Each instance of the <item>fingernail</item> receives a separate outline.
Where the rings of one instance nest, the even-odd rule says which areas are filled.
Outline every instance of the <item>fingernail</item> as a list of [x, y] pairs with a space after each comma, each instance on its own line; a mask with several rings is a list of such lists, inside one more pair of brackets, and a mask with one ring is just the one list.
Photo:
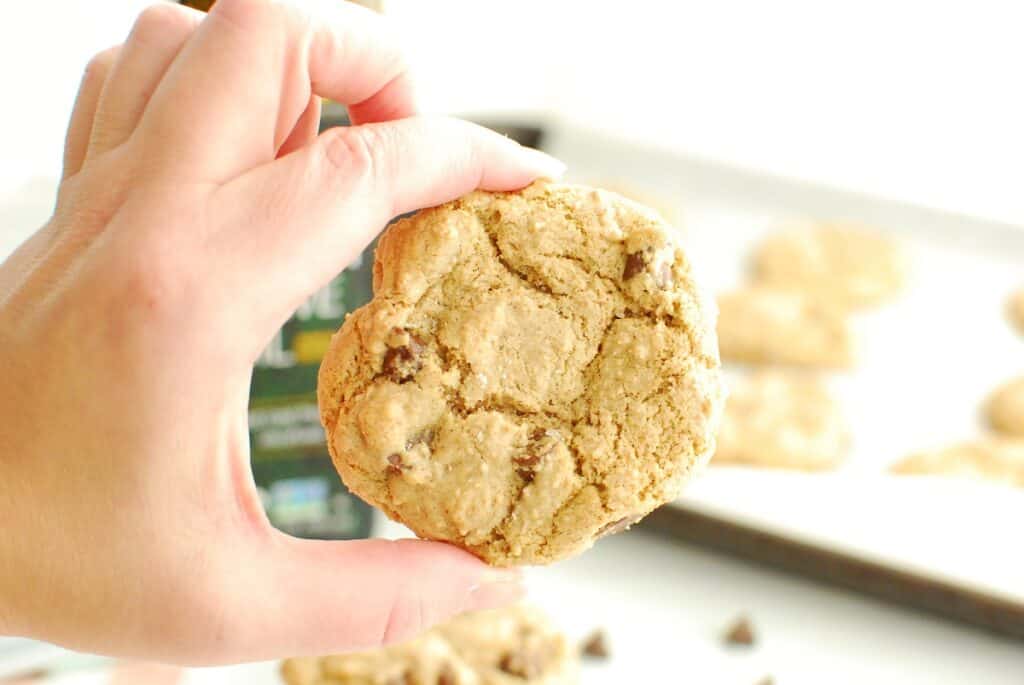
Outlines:
[[467, 611], [496, 608], [513, 603], [521, 599], [525, 594], [525, 589], [519, 572], [494, 569], [490, 569], [482, 575], [479, 583], [472, 587], [468, 596], [466, 606]]
[[534, 148], [522, 147], [521, 152], [528, 165], [538, 172], [540, 176], [554, 179], [558, 179], [563, 176], [567, 168], [566, 164], [554, 157]]

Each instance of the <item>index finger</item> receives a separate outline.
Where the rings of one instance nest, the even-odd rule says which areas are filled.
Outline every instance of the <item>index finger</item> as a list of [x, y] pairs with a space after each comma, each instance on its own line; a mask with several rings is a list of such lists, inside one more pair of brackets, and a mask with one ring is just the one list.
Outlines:
[[380, 15], [352, 3], [335, 0], [311, 0], [301, 4], [267, 0], [219, 0], [161, 83], [139, 127], [143, 141], [160, 141], [149, 152], [157, 157], [159, 168], [175, 170], [195, 181], [222, 182], [271, 159], [301, 116], [313, 93], [347, 105], [374, 102], [373, 110], [397, 119], [413, 114], [412, 95], [397, 38]]

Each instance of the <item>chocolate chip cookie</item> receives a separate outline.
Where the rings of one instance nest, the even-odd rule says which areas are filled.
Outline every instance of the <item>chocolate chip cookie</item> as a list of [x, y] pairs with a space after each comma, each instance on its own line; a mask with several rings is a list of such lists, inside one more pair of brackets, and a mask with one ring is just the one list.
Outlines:
[[755, 251], [753, 262], [754, 277], [757, 282], [777, 288], [797, 290], [848, 309], [859, 308], [881, 303], [893, 297], [901, 288], [905, 279], [904, 259], [897, 245], [891, 240], [867, 227], [851, 223], [806, 221], [791, 224], [766, 238]]
[[904, 475], [945, 475], [988, 480], [1024, 488], [1024, 440], [1009, 438], [988, 438], [952, 446], [948, 448], [912, 454], [891, 468], [892, 473]]
[[579, 656], [541, 612], [527, 607], [517, 606], [464, 615], [435, 628], [404, 644], [366, 652], [315, 658], [288, 659], [282, 665], [282, 676], [288, 685], [565, 685], [578, 682]]
[[1001, 433], [1011, 436], [1024, 437], [1024, 376], [1013, 380], [998, 388], [988, 399], [985, 406], [985, 414], [991, 426]]
[[828, 368], [847, 368], [853, 365], [854, 357], [853, 337], [844, 311], [830, 304], [810, 298], [800, 293], [754, 286], [724, 294], [718, 298], [719, 311], [718, 332], [722, 358], [726, 361], [756, 364], [771, 364]]
[[350, 489], [423, 537], [455, 543], [495, 565], [547, 563], [583, 551], [602, 535], [621, 529], [677, 495], [690, 474], [710, 457], [723, 398], [712, 305], [699, 296], [686, 255], [671, 242], [666, 224], [654, 213], [616, 195], [584, 187], [540, 182], [514, 193], [477, 192], [395, 223], [383, 235], [376, 254], [373, 301], [350, 316], [335, 337], [320, 369], [318, 392], [322, 419], [335, 465]]
[[806, 374], [775, 371], [760, 371], [730, 384], [730, 390], [713, 464], [736, 464], [815, 471], [831, 469], [838, 465], [846, 455], [850, 441], [849, 431], [839, 406], [820, 379]]

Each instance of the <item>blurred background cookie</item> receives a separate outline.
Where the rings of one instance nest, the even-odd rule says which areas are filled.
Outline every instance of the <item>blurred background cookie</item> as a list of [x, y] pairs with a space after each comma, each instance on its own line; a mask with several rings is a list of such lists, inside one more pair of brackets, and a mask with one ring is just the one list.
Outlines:
[[946, 448], [912, 454], [890, 468], [893, 473], [904, 475], [941, 475], [982, 479], [1020, 487], [1024, 487], [1024, 440], [1007, 438], [988, 438], [959, 444]]
[[834, 468], [844, 459], [850, 443], [849, 431], [839, 406], [820, 379], [807, 373], [763, 370], [737, 379], [731, 386], [713, 464], [743, 464], [756, 466], [814, 471]]
[[879, 304], [894, 297], [905, 281], [905, 267], [901, 252], [895, 242], [868, 227], [852, 223], [803, 221], [789, 224], [765, 238], [755, 250], [752, 267], [755, 280], [774, 287], [797, 290], [851, 309]]
[[1012, 295], [1008, 303], [1008, 315], [1011, 321], [1023, 335], [1024, 333], [1024, 286]]
[[1013, 380], [1001, 386], [990, 395], [985, 406], [985, 414], [989, 423], [995, 430], [1007, 435], [1024, 437], [1024, 376]]
[[517, 683], [533, 685], [570, 685], [578, 682], [579, 653], [539, 610], [521, 605], [507, 608], [466, 614], [434, 628], [408, 642], [387, 648], [333, 656], [287, 659], [281, 666], [282, 676], [287, 685], [494, 685]]
[[845, 314], [841, 309], [796, 292], [753, 286], [722, 294], [718, 299], [719, 312], [718, 331], [720, 350], [723, 360], [755, 364], [772, 364], [828, 368], [848, 368], [854, 364], [854, 342]]

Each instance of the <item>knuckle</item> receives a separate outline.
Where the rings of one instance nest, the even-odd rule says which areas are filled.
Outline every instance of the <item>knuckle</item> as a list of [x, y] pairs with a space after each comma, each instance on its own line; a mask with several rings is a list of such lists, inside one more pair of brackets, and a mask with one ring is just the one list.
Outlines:
[[323, 152], [324, 160], [330, 168], [345, 174], [361, 177], [373, 177], [378, 167], [378, 157], [385, 144], [378, 129], [367, 127], [336, 127], [323, 134]]
[[138, 16], [131, 31], [129, 40], [147, 43], [166, 41], [168, 36], [175, 36], [192, 28], [193, 20], [189, 13], [183, 7], [172, 4], [156, 4], [143, 9]]
[[90, 59], [85, 68], [82, 82], [100, 84], [105, 80], [119, 49], [119, 47], [109, 48], [95, 55]]
[[279, 0], [219, 0], [211, 10], [211, 14], [239, 28], [248, 30], [267, 25], [269, 19], [274, 18], [280, 19], [280, 13], [288, 8]]

